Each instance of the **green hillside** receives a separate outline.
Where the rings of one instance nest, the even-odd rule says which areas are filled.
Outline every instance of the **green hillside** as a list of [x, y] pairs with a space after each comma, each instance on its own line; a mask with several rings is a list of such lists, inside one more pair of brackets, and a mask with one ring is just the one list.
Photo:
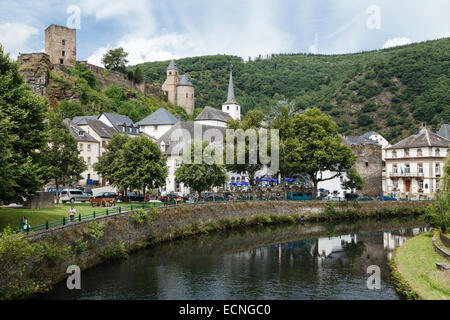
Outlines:
[[[297, 112], [316, 105], [332, 116], [339, 125], [341, 133], [357, 135], [370, 130], [378, 131], [394, 142], [411, 133], [415, 126], [425, 123], [436, 128], [445, 122], [450, 122], [450, 38], [431, 41], [383, 50], [343, 55], [323, 55], [293, 54], [273, 55], [245, 62], [239, 57], [222, 55], [188, 58], [176, 60], [181, 72], [189, 74], [191, 81], [196, 86], [196, 109], [207, 105], [219, 108], [226, 98], [230, 64], [233, 64], [233, 68], [236, 96], [242, 107], [243, 113], [256, 108], [263, 110], [269, 120], [275, 115], [282, 105], [289, 105], [292, 113]], [[139, 65], [147, 81], [162, 84], [165, 79], [165, 71], [169, 61], [146, 63]], [[129, 68], [134, 70], [136, 66]]]

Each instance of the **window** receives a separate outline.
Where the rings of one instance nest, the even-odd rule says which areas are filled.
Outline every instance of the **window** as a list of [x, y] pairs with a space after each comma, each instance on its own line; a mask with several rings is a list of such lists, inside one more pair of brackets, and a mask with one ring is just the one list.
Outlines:
[[424, 185], [424, 182], [423, 181], [419, 181], [418, 183], [419, 187], [419, 189], [423, 189]]
[[436, 190], [440, 189], [439, 188], [439, 182], [441, 181], [437, 180], [436, 183]]
[[425, 189], [428, 189], [428, 184], [425, 184]]
[[154, 131], [157, 131], [158, 129], [158, 125], [155, 125], [154, 127]]
[[102, 147], [104, 148], [106, 146], [106, 142], [104, 139], [102, 142]]
[[418, 149], [417, 151], [417, 155], [418, 157], [422, 157], [422, 153], [423, 155], [422, 150], [423, 149]]
[[88, 157], [87, 160], [87, 164], [90, 165], [91, 165], [91, 157]]
[[181, 162], [180, 164], [180, 160], [177, 159], [175, 165], [177, 168], [180, 167]]
[[60, 63], [61, 65], [64, 64], [64, 60], [62, 59], [60, 59]]
[[394, 151], [393, 150], [392, 155], [393, 158], [397, 158], [397, 153], [398, 152]]
[[409, 149], [405, 149], [405, 156], [408, 157], [409, 155]]
[[393, 180], [393, 187], [397, 189], [398, 187], [398, 180]]
[[369, 167], [369, 163], [367, 161], [365, 164], [366, 167]]
[[229, 106], [227, 106], [227, 111], [229, 111]]
[[435, 174], [436, 176], [440, 176], [440, 163], [436, 163], [435, 166]]
[[81, 142], [79, 145], [79, 150], [82, 151], [83, 151], [83, 145]]
[[62, 40], [62, 45], [65, 45], [65, 40]]
[[236, 110], [239, 111], [239, 107], [237, 105]]
[[172, 73], [173, 72], [169, 71], [169, 75], [172, 75]]
[[420, 163], [418, 165], [418, 171], [419, 173], [423, 173], [423, 165], [424, 164]]
[[62, 51], [62, 55], [64, 58], [65, 55], [65, 51]]
[[186, 98], [188, 98], [188, 93], [186, 93]]
[[438, 158], [440, 155], [440, 149], [436, 149], [435, 154]]
[[91, 144], [87, 144], [87, 151], [91, 151]]
[[399, 166], [395, 165], [393, 167], [393, 173], [398, 173], [398, 167]]
[[405, 172], [409, 173], [410, 171], [410, 165], [408, 164], [406, 164], [405, 168]]

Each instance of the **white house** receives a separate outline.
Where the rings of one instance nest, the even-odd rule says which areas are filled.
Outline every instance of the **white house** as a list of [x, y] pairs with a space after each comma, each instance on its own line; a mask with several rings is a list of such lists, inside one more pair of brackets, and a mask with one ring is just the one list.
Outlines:
[[435, 192], [440, 188], [440, 181], [443, 175], [444, 160], [450, 145], [450, 141], [426, 128], [424, 128], [416, 134], [412, 135], [387, 149], [386, 162], [386, 168], [387, 194], [392, 194], [397, 197], [413, 199], [422, 198], [434, 198]]
[[86, 185], [90, 184], [91, 182], [95, 185], [100, 183], [100, 178], [97, 172], [94, 170], [93, 165], [98, 162], [98, 157], [100, 153], [100, 143], [83, 129], [75, 124], [66, 118], [65, 123], [69, 126], [69, 130], [71, 134], [78, 142], [78, 148], [80, 152], [80, 156], [84, 159], [85, 163], [88, 169], [80, 175], [84, 178], [78, 183]]
[[144, 119], [136, 123], [139, 128], [140, 132], [156, 140], [160, 139], [160, 138], [176, 124], [181, 120], [178, 119], [165, 109], [161, 108], [155, 112], [150, 115]]
[[132, 137], [139, 136], [140, 133], [139, 128], [128, 116], [111, 113], [102, 113], [98, 118], [98, 120], [113, 128], [120, 133], [125, 133]]

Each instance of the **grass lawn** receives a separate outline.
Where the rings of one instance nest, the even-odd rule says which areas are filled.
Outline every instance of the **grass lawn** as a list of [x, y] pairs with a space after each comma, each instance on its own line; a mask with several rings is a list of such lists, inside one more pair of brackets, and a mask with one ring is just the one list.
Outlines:
[[[43, 224], [47, 221], [53, 221], [62, 219], [64, 217], [68, 217], [68, 212], [72, 204], [61, 204], [57, 205], [53, 208], [38, 210], [18, 208], [8, 208], [0, 207], [0, 230], [9, 225], [15, 230], [19, 230], [21, 216], [25, 216], [31, 226], [35, 226]], [[78, 214], [82, 215], [91, 213], [95, 210], [105, 210], [105, 208], [91, 207], [89, 203], [75, 203], [74, 206]], [[118, 203], [117, 206], [122, 206], [139, 205], [138, 203]]]
[[448, 263], [448, 260], [436, 253], [432, 244], [433, 233], [425, 233], [407, 241], [405, 245], [398, 250], [397, 255], [397, 262], [398, 270], [413, 289], [425, 299], [430, 300], [450, 300], [450, 273], [437, 270], [435, 263], [440, 262]]

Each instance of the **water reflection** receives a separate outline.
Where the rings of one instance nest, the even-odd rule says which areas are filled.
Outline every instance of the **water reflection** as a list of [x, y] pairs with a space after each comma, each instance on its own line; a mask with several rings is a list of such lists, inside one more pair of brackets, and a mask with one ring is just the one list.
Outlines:
[[[128, 260], [98, 267], [82, 274], [82, 291], [70, 291], [65, 288], [65, 284], [58, 285], [54, 290], [42, 298], [47, 299], [249, 299], [398, 299], [389, 282], [389, 260], [395, 247], [402, 244], [409, 237], [425, 230], [421, 221], [411, 220], [397, 220], [395, 221], [367, 221], [354, 224], [296, 226], [254, 229], [243, 232], [222, 233], [198, 238], [168, 243], [132, 255]], [[372, 265], [378, 265], [381, 269], [382, 290], [368, 290], [366, 284], [368, 276], [366, 268]]]

